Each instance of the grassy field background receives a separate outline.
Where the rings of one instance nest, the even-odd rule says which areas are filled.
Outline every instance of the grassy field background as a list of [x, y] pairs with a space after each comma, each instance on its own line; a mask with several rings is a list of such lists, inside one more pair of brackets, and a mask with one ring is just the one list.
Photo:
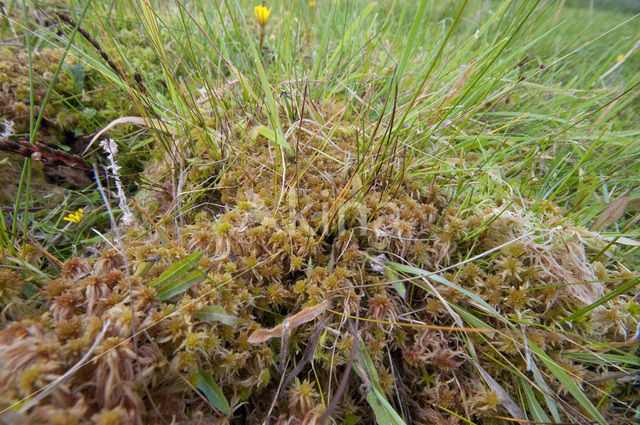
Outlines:
[[640, 175], [640, 6], [634, 1], [272, 1], [260, 12], [251, 1], [112, 1], [2, 2], [1, 46], [0, 225], [0, 366], [0, 420], [9, 423], [593, 423], [627, 423], [640, 420], [638, 402]]

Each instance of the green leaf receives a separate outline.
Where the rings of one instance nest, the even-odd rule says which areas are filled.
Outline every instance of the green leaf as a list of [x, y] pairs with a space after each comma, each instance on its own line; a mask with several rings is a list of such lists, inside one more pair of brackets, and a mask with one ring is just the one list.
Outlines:
[[416, 45], [416, 39], [418, 31], [423, 25], [423, 21], [428, 1], [422, 0], [418, 8], [403, 51], [403, 55], [398, 68], [397, 77], [398, 81], [401, 80], [408, 62], [409, 58], [413, 56], [413, 52]]
[[584, 362], [587, 362], [597, 364], [622, 363], [631, 366], [640, 367], [640, 357], [630, 353], [618, 354], [603, 353], [581, 352], [567, 352], [562, 355], [566, 357]]
[[156, 288], [159, 299], [165, 301], [180, 293], [185, 291], [195, 284], [200, 282], [206, 278], [205, 274], [199, 270], [191, 271], [196, 265], [200, 259], [204, 254], [204, 252], [199, 252], [190, 255], [181, 261], [173, 265], [156, 279], [147, 285]]
[[[396, 423], [391, 416], [387, 410], [385, 405], [381, 401], [378, 393], [373, 389], [366, 395], [366, 400], [372, 409], [375, 417], [378, 424], [391, 424]], [[381, 397], [384, 398], [384, 396]]]
[[133, 277], [142, 277], [146, 276], [146, 275], [153, 265], [153, 263], [149, 261], [142, 261], [137, 264]]
[[364, 21], [370, 13], [375, 9], [376, 3], [372, 2], [365, 8], [358, 18], [351, 25], [344, 34], [337, 47], [335, 48], [326, 68], [328, 75], [332, 73], [339, 59], [344, 55], [343, 48], [344, 45], [352, 42], [353, 34], [356, 30], [362, 21]]
[[[422, 276], [426, 278], [437, 282], [456, 290], [470, 298], [478, 304], [496, 317], [507, 323], [509, 322], [486, 302], [476, 294], [461, 287], [451, 282], [445, 278], [437, 274], [420, 269], [412, 266], [400, 264], [399, 263], [387, 262], [387, 266], [391, 269], [399, 272]], [[428, 291], [430, 290], [423, 286], [421, 282], [415, 280], [414, 283], [419, 286]]]
[[230, 408], [228, 403], [221, 390], [213, 380], [212, 376], [207, 372], [201, 369], [198, 375], [198, 382], [196, 386], [199, 390], [203, 392], [210, 404], [216, 409], [226, 415], [230, 415]]
[[199, 270], [196, 270], [166, 285], [157, 291], [157, 295], [161, 301], [166, 301], [174, 296], [187, 290], [193, 285], [199, 283], [205, 279], [204, 273]]
[[595, 302], [575, 312], [559, 322], [561, 323], [573, 320], [582, 316], [593, 309], [630, 290], [639, 284], [640, 284], [640, 278], [635, 278], [606, 295]]
[[388, 279], [392, 282], [393, 286], [399, 294], [401, 298], [406, 299], [406, 288], [400, 277], [392, 270], [387, 267], [385, 269], [385, 273]]
[[273, 143], [278, 144], [284, 147], [289, 151], [292, 149], [290, 145], [286, 140], [284, 136], [279, 131], [278, 134], [273, 130], [265, 126], [259, 126], [256, 130], [258, 134], [263, 136]]
[[561, 421], [560, 417], [556, 403], [551, 396], [553, 393], [544, 380], [535, 362], [532, 357], [529, 365], [535, 381], [541, 390], [547, 406], [552, 415], [553, 418], [556, 423], [562, 422]]
[[22, 285], [21, 290], [22, 288], [22, 293], [25, 297], [30, 298], [35, 296], [39, 294], [39, 292], [35, 286], [30, 283], [26, 283]]
[[234, 326], [245, 322], [245, 320], [240, 318], [236, 316], [228, 315], [224, 309], [220, 306], [206, 306], [199, 310], [194, 313], [194, 317], [199, 320], [208, 322], [211, 321], [215, 321], [220, 322], [226, 325]]
[[173, 265], [159, 276], [156, 280], [148, 284], [148, 286], [160, 288], [178, 279], [191, 270], [197, 263], [204, 254], [204, 251], [196, 253], [190, 255], [181, 261]]
[[[362, 340], [358, 337], [358, 348], [356, 351], [356, 361], [353, 365], [353, 369], [364, 382], [370, 381], [372, 387], [366, 397], [367, 401], [373, 410], [378, 424], [406, 425], [406, 423], [399, 414], [398, 414], [387, 400], [380, 387], [379, 376], [368, 352]], [[361, 376], [363, 371], [366, 375], [366, 377]]]
[[575, 383], [564, 369], [555, 362], [541, 349], [534, 343], [527, 339], [527, 342], [532, 352], [534, 352], [542, 361], [561, 384], [590, 415], [599, 423], [603, 425], [607, 423], [600, 413], [585, 395], [581, 388]]
[[522, 388], [527, 400], [529, 407], [529, 411], [536, 422], [547, 423], [552, 422], [548, 416], [536, 398], [535, 394], [530, 384], [524, 380], [525, 379], [520, 378], [520, 387]]

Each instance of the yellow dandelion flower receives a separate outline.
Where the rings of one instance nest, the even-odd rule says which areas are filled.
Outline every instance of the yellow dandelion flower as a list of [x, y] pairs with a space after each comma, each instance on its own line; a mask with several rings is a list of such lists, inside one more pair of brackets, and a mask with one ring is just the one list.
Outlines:
[[254, 12], [257, 20], [260, 25], [263, 26], [265, 25], [269, 16], [270, 12], [272, 8], [267, 9], [265, 6], [261, 5], [254, 7]]
[[310, 1], [309, 4], [310, 7], [315, 7], [316, 3], [315, 1]]
[[63, 220], [74, 223], [79, 223], [83, 218], [83, 210], [84, 209], [80, 208], [74, 212], [67, 215], [67, 216], [63, 217]]
[[616, 59], [616, 63], [619, 63], [623, 61], [624, 59], [624, 55], [620, 54], [622, 55], [617, 56]]

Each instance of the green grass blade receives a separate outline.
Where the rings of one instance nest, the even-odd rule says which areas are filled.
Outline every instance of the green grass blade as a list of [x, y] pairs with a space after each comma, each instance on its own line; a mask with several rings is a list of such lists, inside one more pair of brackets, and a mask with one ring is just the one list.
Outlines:
[[345, 45], [349, 43], [352, 38], [354, 33], [359, 26], [368, 16], [374, 9], [376, 7], [376, 3], [370, 3], [362, 12], [359, 17], [359, 18], [354, 21], [345, 32], [337, 47], [334, 49], [333, 53], [328, 62], [326, 69], [325, 68], [326, 73], [330, 75], [334, 73], [339, 59], [344, 53], [343, 49]]
[[608, 302], [617, 297], [629, 291], [639, 284], [640, 284], [640, 277], [636, 277], [628, 282], [599, 299], [593, 303], [583, 308], [582, 308], [563, 319], [559, 322], [561, 323], [574, 320], [582, 316], [592, 310], [603, 304]]
[[[379, 378], [374, 364], [362, 340], [358, 337], [358, 348], [356, 351], [356, 361], [352, 366], [354, 370], [363, 381], [371, 383], [370, 390], [366, 397], [368, 403], [374, 412], [378, 424], [406, 425], [406, 423], [395, 410], [388, 401], [381, 390]], [[363, 372], [367, 376], [362, 376]]]
[[606, 425], [607, 423], [598, 410], [585, 395], [581, 388], [577, 385], [564, 369], [555, 362], [541, 349], [529, 339], [527, 339], [528, 346], [530, 347], [531, 351], [537, 355], [561, 384], [592, 417], [595, 420], [602, 425]]
[[157, 279], [149, 283], [148, 286], [152, 287], [161, 288], [183, 277], [187, 273], [192, 270], [204, 254], [204, 250], [190, 255], [181, 261], [173, 265], [159, 276]]
[[[456, 290], [470, 298], [497, 318], [507, 322], [507, 320], [485, 301], [476, 294], [453, 283], [438, 274], [429, 272], [412, 266], [391, 262], [387, 262], [386, 266], [395, 271], [425, 277]], [[417, 280], [413, 282], [421, 287], [421, 282], [420, 282]], [[428, 288], [422, 288], [424, 289], [428, 291]]]
[[536, 364], [532, 358], [529, 364], [529, 366], [534, 377], [534, 380], [541, 390], [546, 403], [547, 407], [551, 413], [554, 421], [557, 423], [561, 422], [561, 420], [557, 405], [552, 396], [552, 392], [545, 381]]
[[215, 306], [206, 306], [202, 308], [194, 313], [194, 317], [198, 320], [208, 322], [212, 321], [216, 321], [230, 326], [241, 324], [246, 322], [245, 320], [236, 316], [231, 315], [227, 314], [223, 307], [213, 305]]
[[206, 278], [205, 274], [199, 270], [196, 270], [192, 272], [181, 276], [172, 282], [165, 285], [158, 289], [157, 294], [160, 300], [167, 301], [176, 295], [186, 291], [192, 286], [202, 281]]
[[408, 62], [411, 55], [414, 50], [418, 31], [423, 24], [423, 20], [427, 6], [427, 0], [422, 0], [420, 4], [410, 31], [397, 72], [397, 80], [401, 82]]
[[521, 378], [519, 379], [520, 387], [524, 393], [529, 406], [529, 410], [534, 420], [538, 422], [547, 423], [552, 422], [542, 407], [537, 400], [533, 390], [528, 382]]
[[211, 375], [207, 372], [201, 369], [198, 374], [198, 381], [196, 387], [203, 392], [209, 402], [214, 408], [227, 415], [231, 413], [229, 404], [220, 388], [214, 381]]

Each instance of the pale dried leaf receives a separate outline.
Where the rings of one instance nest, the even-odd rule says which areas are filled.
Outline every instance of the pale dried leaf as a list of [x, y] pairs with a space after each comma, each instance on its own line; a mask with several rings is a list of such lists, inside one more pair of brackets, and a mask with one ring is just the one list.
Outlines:
[[142, 126], [151, 127], [154, 123], [158, 125], [161, 121], [154, 119], [149, 119], [142, 117], [128, 116], [124, 116], [116, 119], [112, 121], [93, 136], [93, 137], [85, 149], [82, 153], [83, 156], [90, 148], [93, 144], [100, 136], [114, 127], [121, 124], [132, 124]]
[[629, 200], [628, 196], [624, 195], [609, 204], [605, 210], [600, 214], [591, 227], [591, 230], [600, 232], [604, 230], [619, 220], [625, 213]]
[[282, 323], [270, 329], [258, 329], [251, 334], [247, 340], [251, 344], [259, 344], [265, 342], [270, 339], [276, 337], [281, 337], [283, 333], [283, 323], [288, 323], [289, 332], [297, 327], [314, 319], [332, 306], [331, 300], [326, 300], [319, 304], [305, 309], [289, 317]]

